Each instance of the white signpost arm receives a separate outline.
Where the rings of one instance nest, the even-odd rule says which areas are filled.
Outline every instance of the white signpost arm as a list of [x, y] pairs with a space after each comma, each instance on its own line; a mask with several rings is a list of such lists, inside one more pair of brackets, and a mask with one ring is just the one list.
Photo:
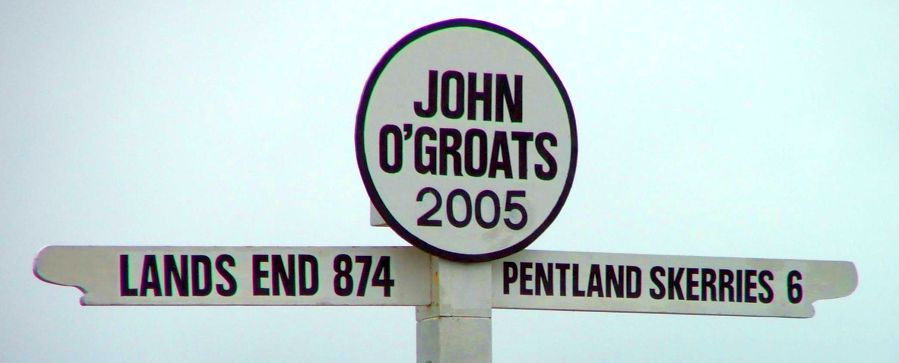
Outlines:
[[847, 296], [857, 287], [858, 276], [854, 264], [847, 261], [838, 261], [650, 255], [526, 250], [493, 263], [493, 308], [688, 314], [808, 318], [814, 315], [813, 302]]
[[416, 307], [417, 333], [417, 361], [436, 363], [473, 362], [490, 362], [492, 354], [491, 314], [492, 304], [492, 265], [488, 263], [464, 263], [454, 262], [436, 257], [431, 257], [431, 272], [432, 300], [430, 305]]
[[417, 306], [430, 304], [430, 256], [412, 247], [329, 247], [133, 246], [48, 246], [41, 251], [34, 261], [34, 274], [43, 281], [60, 285], [78, 287], [84, 294], [80, 303], [87, 305], [309, 305]]

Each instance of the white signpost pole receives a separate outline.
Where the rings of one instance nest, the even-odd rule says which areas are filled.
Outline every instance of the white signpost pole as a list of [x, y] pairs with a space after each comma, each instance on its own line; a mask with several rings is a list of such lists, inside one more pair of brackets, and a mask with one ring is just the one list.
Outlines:
[[417, 361], [437, 363], [464, 362], [490, 362], [492, 355], [492, 338], [491, 317], [493, 289], [491, 285], [492, 263], [459, 263], [431, 256], [431, 288], [432, 297], [430, 305], [416, 307], [416, 325]]

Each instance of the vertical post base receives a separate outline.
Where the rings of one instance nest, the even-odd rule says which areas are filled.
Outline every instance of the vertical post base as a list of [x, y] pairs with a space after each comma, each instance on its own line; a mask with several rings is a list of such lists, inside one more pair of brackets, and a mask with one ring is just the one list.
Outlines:
[[432, 257], [432, 305], [416, 307], [417, 332], [416, 336], [417, 350], [417, 361], [421, 363], [490, 363], [492, 358], [492, 327], [491, 314], [492, 306], [491, 265], [487, 263], [460, 263]]
[[455, 317], [434, 317], [417, 322], [417, 361], [424, 363], [475, 362], [489, 362], [492, 355], [491, 318]]

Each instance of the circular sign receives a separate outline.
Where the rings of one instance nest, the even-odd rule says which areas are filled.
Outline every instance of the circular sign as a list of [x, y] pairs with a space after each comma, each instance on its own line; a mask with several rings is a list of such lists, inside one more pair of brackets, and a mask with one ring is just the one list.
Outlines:
[[576, 169], [577, 139], [574, 113], [567, 93], [556, 73], [535, 46], [514, 32], [494, 24], [470, 19], [453, 19], [425, 26], [404, 37], [383, 56], [368, 79], [358, 109], [355, 134], [357, 163], [367, 191], [375, 208], [393, 230], [410, 243], [432, 254], [455, 261], [476, 262], [498, 259], [524, 249], [546, 229], [560, 212], [570, 190]]

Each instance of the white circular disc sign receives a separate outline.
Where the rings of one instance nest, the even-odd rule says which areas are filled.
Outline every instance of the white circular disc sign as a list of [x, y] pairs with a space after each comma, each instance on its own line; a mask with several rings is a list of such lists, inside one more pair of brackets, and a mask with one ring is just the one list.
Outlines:
[[467, 19], [453, 19], [425, 26], [404, 37], [382, 57], [367, 81], [357, 114], [355, 140], [358, 166], [373, 205], [391, 228], [410, 243], [432, 254], [455, 261], [476, 262], [498, 259], [524, 249], [548, 227], [560, 211], [570, 190], [576, 169], [577, 145], [575, 118], [569, 97], [556, 73], [535, 46], [510, 30], [487, 22]]

